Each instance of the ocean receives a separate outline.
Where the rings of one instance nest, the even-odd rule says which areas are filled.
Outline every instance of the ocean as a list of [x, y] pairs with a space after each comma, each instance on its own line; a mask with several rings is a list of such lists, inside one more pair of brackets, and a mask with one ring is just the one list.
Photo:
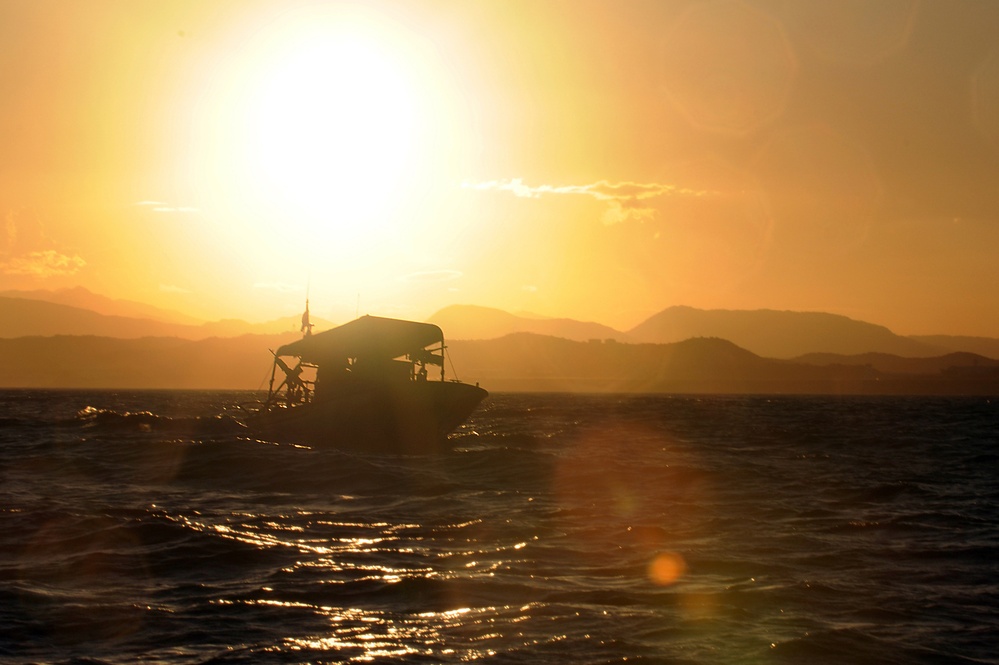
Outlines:
[[253, 440], [231, 417], [251, 393], [46, 391], [0, 391], [0, 663], [670, 663], [999, 663], [999, 400], [983, 398], [494, 394], [454, 436], [454, 450], [427, 458], [281, 445]]

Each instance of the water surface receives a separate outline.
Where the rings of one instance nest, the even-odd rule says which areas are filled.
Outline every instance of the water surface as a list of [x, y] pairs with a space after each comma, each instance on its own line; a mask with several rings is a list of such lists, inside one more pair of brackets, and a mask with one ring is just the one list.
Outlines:
[[246, 393], [0, 391], [0, 657], [5, 662], [208, 663], [492, 662], [511, 663], [999, 663], [999, 410], [994, 400], [979, 398], [684, 397], [652, 396], [493, 395], [454, 438], [454, 451], [435, 457], [377, 455], [354, 449], [314, 449], [255, 441], [230, 416]]

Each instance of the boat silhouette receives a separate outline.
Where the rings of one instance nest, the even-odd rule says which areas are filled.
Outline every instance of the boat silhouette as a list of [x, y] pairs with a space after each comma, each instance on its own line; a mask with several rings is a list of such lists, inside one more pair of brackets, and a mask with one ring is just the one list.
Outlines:
[[361, 445], [370, 448], [419, 453], [446, 447], [447, 436], [463, 423], [489, 393], [481, 387], [445, 378], [445, 341], [441, 328], [433, 324], [371, 316], [364, 316], [332, 329], [314, 334], [303, 317], [304, 337], [275, 350], [267, 399], [259, 409], [247, 418], [247, 427], [258, 437], [305, 444], [342, 446]]

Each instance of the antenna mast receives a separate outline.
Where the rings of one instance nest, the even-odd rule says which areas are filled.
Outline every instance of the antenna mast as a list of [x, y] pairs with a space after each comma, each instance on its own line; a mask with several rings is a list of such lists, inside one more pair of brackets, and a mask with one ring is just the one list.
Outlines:
[[310, 320], [309, 301], [309, 295], [311, 283], [311, 275], [307, 282], [306, 305], [305, 310], [302, 316], [300, 333], [301, 331], [306, 336], [311, 336], [313, 325]]

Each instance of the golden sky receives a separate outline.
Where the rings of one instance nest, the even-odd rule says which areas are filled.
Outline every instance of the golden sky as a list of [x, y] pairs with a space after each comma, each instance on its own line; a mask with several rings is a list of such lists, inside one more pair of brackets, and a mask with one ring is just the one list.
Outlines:
[[940, 333], [999, 336], [999, 3], [952, 0], [751, 0], [614, 2], [513, 0], [424, 2], [0, 0], [0, 290], [84, 287], [107, 296], [142, 301], [201, 317], [264, 320], [300, 312], [308, 288], [314, 314], [342, 323], [358, 312], [421, 319], [448, 304], [467, 303], [596, 321], [625, 330], [668, 306], [828, 311], [888, 326], [901, 334]]

